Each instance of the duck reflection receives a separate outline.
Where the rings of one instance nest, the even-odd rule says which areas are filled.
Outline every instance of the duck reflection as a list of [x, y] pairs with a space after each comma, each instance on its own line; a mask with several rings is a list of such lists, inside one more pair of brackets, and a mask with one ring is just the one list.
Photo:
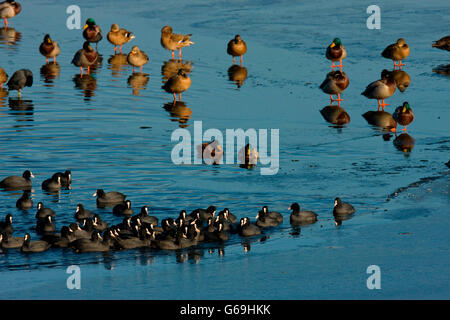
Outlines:
[[249, 143], [243, 147], [239, 150], [238, 155], [238, 159], [241, 168], [251, 169], [251, 168], [255, 167], [259, 159], [259, 154], [257, 150]]
[[394, 71], [390, 71], [391, 76], [394, 80], [398, 89], [402, 92], [403, 92], [409, 87], [411, 80], [410, 76], [409, 75], [406, 71], [402, 70], [392, 70]]
[[411, 152], [414, 147], [415, 143], [415, 139], [413, 137], [406, 133], [402, 133], [394, 139], [393, 143], [396, 148], [400, 151], [402, 151], [406, 154]]
[[95, 95], [95, 91], [97, 87], [97, 81], [95, 77], [94, 77], [90, 74], [77, 74], [73, 79], [73, 80], [75, 84], [75, 88], [82, 90], [85, 98], [87, 98], [84, 100], [88, 100]]
[[440, 65], [432, 69], [432, 71], [438, 74], [447, 75], [447, 76], [450, 75], [450, 64], [446, 65]]
[[390, 131], [394, 132], [397, 125], [396, 121], [395, 121], [390, 113], [383, 111], [368, 111], [362, 115], [366, 120], [368, 123], [374, 126], [381, 128], [385, 131]]
[[4, 44], [10, 46], [16, 46], [19, 41], [21, 40], [22, 36], [21, 32], [20, 32], [13, 28], [6, 28], [2, 27], [4, 28], [0, 28], [0, 44]]
[[129, 86], [130, 86], [134, 89], [132, 89], [132, 94], [135, 96], [139, 96], [141, 90], [145, 90], [147, 84], [149, 80], [149, 74], [135, 72], [130, 75], [127, 81]]
[[248, 71], [245, 67], [234, 64], [233, 65], [229, 67], [228, 71], [229, 81], [236, 83], [237, 87], [240, 88], [248, 77]]
[[220, 146], [218, 141], [214, 140], [207, 142], [197, 146], [197, 157], [204, 160], [204, 163], [217, 165], [222, 163], [223, 154], [223, 150], [222, 146]]
[[170, 77], [174, 76], [179, 72], [177, 71], [182, 70], [187, 74], [192, 72], [192, 62], [190, 61], [183, 61], [172, 59], [169, 60], [164, 62], [161, 68], [161, 73], [163, 77], [163, 83], [165, 83]]
[[40, 70], [41, 75], [43, 78], [45, 83], [50, 84], [54, 83], [54, 79], [58, 78], [60, 73], [61, 68], [58, 62], [50, 62], [43, 65], [42, 66]]
[[340, 126], [344, 125], [350, 122], [350, 117], [349, 115], [344, 108], [338, 106], [330, 105], [329, 105], [320, 110], [320, 112], [323, 117], [327, 122]]
[[183, 101], [178, 101], [174, 102], [164, 103], [163, 108], [168, 112], [169, 112], [172, 118], [171, 121], [176, 121], [180, 123], [180, 128], [185, 128], [189, 126], [187, 123], [190, 118], [191, 118], [192, 114], [192, 110], [188, 107], [186, 105]]
[[5, 88], [1, 88], [0, 91], [0, 107], [4, 107], [6, 106], [6, 102], [8, 95], [8, 90]]
[[127, 59], [127, 55], [123, 54], [113, 54], [115, 55], [111, 55], [109, 59], [108, 58], [109, 69], [112, 70], [112, 75], [113, 77], [117, 77], [121, 74], [120, 73], [125, 71], [128, 64]]
[[[9, 106], [12, 111], [15, 111], [12, 113], [16, 118], [16, 122], [29, 122], [34, 121], [33, 117], [34, 113], [34, 105], [32, 100], [25, 100], [18, 98], [9, 98]], [[22, 128], [31, 127], [34, 125], [26, 124], [21, 124], [19, 125], [15, 125], [14, 128]], [[20, 132], [24, 130], [15, 129]]]

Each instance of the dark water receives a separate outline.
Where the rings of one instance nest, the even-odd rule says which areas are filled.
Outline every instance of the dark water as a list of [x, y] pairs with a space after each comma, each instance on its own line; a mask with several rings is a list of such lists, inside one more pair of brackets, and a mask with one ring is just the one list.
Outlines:
[[[137, 209], [148, 204], [152, 215], [162, 218], [212, 204], [220, 208], [227, 207], [239, 217], [249, 216], [253, 219], [263, 204], [284, 214], [283, 225], [267, 232], [268, 240], [251, 239], [251, 251], [245, 254], [241, 238], [234, 237], [222, 247], [212, 246], [175, 253], [134, 250], [104, 254], [76, 254], [68, 250], [51, 250], [42, 254], [25, 256], [14, 250], [0, 256], [0, 279], [7, 289], [0, 294], [3, 298], [193, 298], [197, 299], [238, 298], [296, 299], [301, 298], [448, 298], [448, 229], [449, 223], [448, 168], [443, 164], [449, 160], [449, 77], [431, 72], [434, 67], [448, 63], [448, 53], [431, 47], [431, 42], [444, 36], [450, 27], [450, 5], [445, 1], [381, 3], [382, 30], [367, 30], [366, 25], [368, 2], [342, 1], [331, 5], [326, 1], [299, 3], [292, 1], [217, 1], [164, 2], [138, 1], [124, 11], [117, 1], [79, 1], [83, 21], [92, 16], [102, 28], [105, 37], [98, 46], [104, 61], [91, 76], [79, 77], [80, 70], [69, 63], [82, 44], [81, 30], [67, 30], [65, 9], [70, 3], [50, 2], [26, 3], [20, 16], [11, 19], [8, 30], [0, 32], [1, 65], [10, 75], [19, 68], [29, 68], [35, 75], [34, 87], [25, 89], [20, 100], [14, 91], [0, 97], [0, 178], [31, 169], [35, 175], [32, 197], [36, 205], [39, 200], [56, 211], [58, 228], [72, 222], [77, 202], [100, 214], [109, 224], [121, 221], [107, 209], [96, 209], [92, 193], [98, 188], [122, 191]], [[170, 161], [172, 131], [182, 126], [192, 130], [194, 121], [203, 121], [203, 128], [280, 129], [280, 169], [275, 176], [261, 176], [259, 168], [247, 171], [236, 165], [175, 165]], [[360, 95], [367, 84], [379, 78], [382, 68], [392, 69], [392, 62], [381, 57], [380, 52], [399, 37], [405, 38], [412, 49], [405, 68], [412, 80], [404, 94], [398, 91], [387, 100], [389, 113], [407, 100], [417, 116], [407, 131], [416, 141], [411, 153], [396, 149], [393, 136], [386, 142], [381, 131], [370, 127], [360, 115], [376, 108], [376, 102]], [[171, 56], [159, 44], [161, 26], [171, 24], [176, 32], [193, 33], [194, 46], [183, 50], [183, 58], [193, 63], [191, 88], [181, 96], [185, 106], [167, 112], [172, 96], [162, 91], [161, 67]], [[349, 52], [343, 67], [351, 81], [342, 102], [352, 121], [341, 129], [326, 123], [319, 112], [330, 100], [318, 87], [331, 67], [324, 55], [325, 47], [338, 35]], [[126, 53], [136, 44], [151, 57], [142, 75], [132, 75], [131, 67], [114, 65], [110, 59], [114, 51], [105, 36], [113, 22], [134, 32], [137, 38], [123, 48]], [[243, 60], [249, 76], [239, 89], [227, 76], [233, 59], [225, 53], [226, 43], [238, 32], [250, 47]], [[17, 236], [29, 231], [34, 239], [38, 238], [33, 230], [35, 209], [23, 213], [14, 207], [21, 193], [1, 191], [0, 213], [12, 213]], [[298, 231], [290, 228], [288, 207], [293, 201], [319, 214], [319, 222]], [[73, 172], [73, 188], [54, 195], [44, 193], [39, 185], [54, 172], [69, 169]], [[46, 32], [59, 42], [63, 53], [57, 58], [58, 66], [49, 70], [37, 49]], [[358, 214], [336, 229], [331, 209], [336, 195], [355, 205]], [[373, 263], [381, 266], [383, 277], [382, 290], [367, 290], [365, 269]], [[82, 265], [82, 290], [74, 292], [66, 289], [66, 266]], [[414, 183], [430, 176], [437, 178], [419, 185]]]

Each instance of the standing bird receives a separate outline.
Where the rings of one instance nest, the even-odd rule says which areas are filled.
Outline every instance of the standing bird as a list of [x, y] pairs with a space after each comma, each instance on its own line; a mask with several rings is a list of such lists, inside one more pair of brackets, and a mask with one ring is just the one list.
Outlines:
[[161, 30], [161, 45], [166, 49], [172, 51], [172, 59], [174, 59], [174, 51], [179, 49], [179, 60], [182, 57], [181, 52], [181, 48], [195, 44], [190, 40], [191, 34], [184, 35], [180, 34], [174, 34], [171, 26], [164, 26]]
[[72, 62], [73, 65], [80, 67], [81, 73], [81, 77], [83, 74], [83, 68], [87, 68], [87, 74], [90, 74], [90, 66], [94, 65], [97, 61], [98, 57], [98, 55], [97, 51], [93, 50], [88, 40], [83, 44], [83, 48], [77, 51], [74, 56]]
[[112, 24], [111, 28], [107, 35], [107, 40], [115, 46], [114, 48], [115, 54], [117, 51], [117, 46], [119, 46], [119, 51], [122, 55], [122, 46], [130, 41], [136, 37], [129, 31], [125, 29], [121, 28], [116, 24]]
[[49, 58], [53, 58], [53, 61], [55, 64], [56, 60], [56, 56], [60, 55], [60, 50], [59, 46], [57, 42], [51, 39], [49, 34], [46, 34], [44, 38], [42, 43], [40, 44], [39, 49], [40, 53], [45, 57], [46, 57], [46, 63], [48, 63]]
[[140, 50], [138, 46], [133, 46], [130, 52], [127, 57], [127, 62], [131, 65], [133, 66], [133, 73], [135, 67], [140, 67], [140, 70], [142, 74], [143, 65], [147, 64], [149, 60], [148, 56], [145, 52]]
[[98, 42], [103, 39], [101, 28], [97, 25], [96, 24], [95, 20], [89, 17], [86, 21], [85, 25], [83, 28], [83, 37], [89, 42], [97, 43], [96, 44], [96, 50], [97, 48]]
[[234, 39], [233, 39], [228, 42], [227, 49], [227, 53], [233, 57], [233, 63], [235, 63], [235, 57], [238, 56], [240, 57], [240, 62], [242, 66], [243, 60], [243, 56], [247, 51], [247, 46], [246, 44], [239, 35], [235, 35]]
[[189, 88], [191, 84], [191, 80], [186, 74], [183, 69], [180, 69], [177, 74], [168, 79], [168, 80], [162, 87], [165, 91], [169, 93], [173, 93], [174, 99], [173, 103], [175, 104], [176, 100], [176, 94], [179, 94], [179, 100], [181, 100], [181, 93], [185, 91]]
[[[409, 46], [408, 46], [403, 38], [399, 38], [396, 43], [390, 45], [386, 47], [383, 51], [381, 55], [386, 58], [389, 59], [393, 60], [394, 64], [394, 70], [396, 66], [398, 66], [400, 70], [402, 66], [406, 66], [406, 64], [402, 64], [401, 60], [405, 59], [409, 54], [410, 52]], [[395, 62], [398, 61], [398, 64]]]
[[0, 88], [3, 89], [3, 85], [8, 79], [8, 75], [3, 68], [0, 68]]
[[448, 36], [446, 36], [436, 41], [432, 44], [432, 47], [438, 48], [438, 49], [450, 51], [450, 35]]
[[[338, 102], [338, 106], [340, 107], [340, 102], [343, 101], [340, 97], [340, 94], [348, 87], [349, 83], [349, 79], [345, 73], [341, 71], [333, 71], [328, 73], [325, 79], [320, 86], [323, 92], [329, 94], [331, 100], [330, 104], [333, 105], [333, 102], [336, 101]], [[337, 95], [337, 99], [333, 99], [333, 95]]]
[[[331, 44], [327, 47], [326, 52], [326, 58], [332, 61], [332, 69], [334, 70], [335, 67], [340, 67], [341, 72], [342, 70], [342, 66], [343, 68], [342, 61], [345, 57], [346, 59], [347, 54], [346, 50], [342, 44], [340, 39], [339, 38], [335, 38]], [[340, 61], [340, 65], [334, 65], [335, 60], [336, 61]]]
[[407, 125], [408, 125], [413, 122], [414, 118], [414, 114], [408, 102], [404, 102], [403, 105], [396, 108], [393, 114], [393, 117], [396, 122], [404, 126], [403, 131], [405, 131], [405, 133], [407, 129]]
[[16, 90], [18, 91], [18, 95], [20, 98], [21, 94], [21, 90], [26, 86], [31, 87], [33, 83], [33, 73], [28, 69], [23, 69], [16, 71], [9, 80], [7, 84], [8, 88], [8, 90]]
[[17, 2], [12, 0], [5, 0], [7, 1], [0, 2], [0, 19], [4, 19], [5, 30], [6, 29], [8, 25], [7, 19], [15, 16], [20, 13], [21, 9], [21, 5]]
[[[365, 91], [360, 93], [370, 99], [377, 99], [378, 103], [378, 112], [382, 106], [384, 112], [384, 107], [390, 104], [385, 104], [384, 99], [388, 98], [394, 94], [396, 90], [396, 83], [391, 74], [388, 70], [384, 69], [381, 74], [381, 79], [371, 83], [366, 87]], [[380, 100], [383, 102], [380, 104]]]

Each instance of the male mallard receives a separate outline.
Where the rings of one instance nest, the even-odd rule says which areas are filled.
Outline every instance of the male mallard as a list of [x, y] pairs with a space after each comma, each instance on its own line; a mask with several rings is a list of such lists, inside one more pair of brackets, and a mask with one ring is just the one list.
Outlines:
[[233, 63], [235, 63], [235, 58], [236, 56], [240, 56], [240, 61], [242, 66], [243, 59], [243, 55], [247, 52], [247, 47], [245, 41], [244, 42], [240, 36], [241, 35], [235, 35], [234, 39], [233, 39], [228, 42], [227, 49], [227, 53], [233, 57]]
[[406, 131], [407, 129], [407, 125], [408, 125], [413, 122], [414, 118], [414, 114], [413, 111], [410, 107], [408, 102], [404, 102], [403, 105], [396, 108], [393, 114], [393, 119], [398, 123], [404, 126], [403, 131], [407, 132]]
[[53, 62], [56, 62], [56, 56], [60, 55], [60, 50], [59, 46], [57, 42], [51, 39], [49, 34], [46, 34], [44, 38], [42, 43], [40, 45], [39, 50], [41, 54], [45, 57], [46, 57], [46, 62], [48, 63], [48, 58], [53, 58]]
[[[403, 66], [407, 64], [402, 64], [401, 60], [405, 59], [409, 54], [410, 52], [409, 46], [408, 46], [403, 38], [399, 38], [396, 43], [390, 45], [385, 48], [381, 55], [386, 58], [394, 61], [394, 70], [396, 66], [398, 66], [400, 70], [402, 65]], [[398, 64], [395, 62], [398, 61]]]
[[[331, 44], [327, 47], [326, 52], [326, 57], [330, 60], [332, 61], [332, 69], [334, 70], [335, 67], [340, 67], [341, 72], [342, 70], [342, 61], [347, 55], [346, 51], [339, 38], [335, 38]], [[335, 61], [339, 61], [340, 65], [335, 66], [334, 63]]]
[[122, 45], [127, 43], [136, 37], [129, 31], [125, 29], [121, 28], [116, 24], [112, 24], [111, 28], [107, 35], [107, 37], [108, 41], [114, 45], [115, 45], [115, 54], [117, 51], [117, 47], [119, 44], [119, 50], [121, 54], [122, 52]]
[[103, 38], [101, 28], [97, 25], [96, 24], [95, 20], [89, 17], [86, 21], [85, 25], [83, 28], [83, 36], [87, 41], [91, 42], [96, 43], [96, 47], [98, 43]]
[[3, 89], [3, 85], [8, 79], [8, 75], [3, 68], [0, 68], [0, 88]]
[[15, 16], [20, 13], [21, 9], [21, 5], [17, 2], [13, 0], [5, 0], [7, 1], [0, 2], [0, 19], [4, 19], [5, 28], [7, 28], [8, 24], [7, 19]]
[[7, 84], [8, 88], [8, 90], [18, 90], [18, 95], [20, 98], [21, 92], [21, 91], [25, 86], [30, 87], [32, 86], [33, 82], [33, 73], [28, 69], [22, 69], [17, 71], [16, 71], [9, 80]]
[[171, 26], [164, 26], [161, 30], [161, 45], [166, 49], [172, 51], [172, 60], [174, 57], [174, 51], [179, 49], [179, 57], [181, 60], [181, 48], [195, 44], [190, 40], [191, 34], [184, 35], [180, 34], [174, 34]]
[[90, 66], [91, 66], [97, 62], [98, 57], [98, 53], [94, 50], [93, 49], [88, 41], [84, 41], [83, 48], [77, 51], [74, 56], [72, 62], [74, 65], [80, 67], [81, 73], [81, 77], [83, 74], [83, 68], [87, 68], [87, 74], [90, 74]]
[[[381, 74], [381, 79], [371, 83], [366, 87], [365, 91], [360, 93], [370, 99], [377, 99], [378, 103], [378, 112], [382, 106], [384, 112], [384, 107], [390, 104], [385, 104], [384, 99], [388, 98], [394, 94], [396, 90], [396, 84], [391, 74], [388, 70], [384, 69]], [[380, 100], [383, 102], [380, 104]]]
[[180, 69], [177, 74], [168, 79], [168, 80], [162, 87], [165, 91], [169, 93], [173, 93], [174, 99], [174, 104], [176, 101], [176, 94], [179, 94], [179, 100], [181, 100], [181, 93], [185, 91], [190, 87], [191, 83], [191, 79], [188, 77], [183, 69]]
[[[323, 92], [329, 94], [331, 101], [330, 105], [333, 105], [333, 101], [337, 101], [340, 108], [340, 102], [343, 101], [340, 97], [340, 94], [348, 87], [349, 83], [349, 79], [345, 73], [341, 71], [332, 71], [327, 74], [326, 78], [319, 87]], [[337, 99], [333, 99], [333, 95], [337, 95]]]
[[432, 47], [435, 47], [439, 49], [450, 51], [450, 35], [444, 37], [439, 40], [435, 41], [432, 45]]
[[147, 62], [148, 64], [149, 59], [146, 53], [145, 52], [140, 50], [138, 46], [133, 46], [130, 52], [127, 57], [127, 60], [129, 64], [133, 66], [133, 73], [135, 67], [140, 67], [140, 71], [142, 72], [143, 67]]

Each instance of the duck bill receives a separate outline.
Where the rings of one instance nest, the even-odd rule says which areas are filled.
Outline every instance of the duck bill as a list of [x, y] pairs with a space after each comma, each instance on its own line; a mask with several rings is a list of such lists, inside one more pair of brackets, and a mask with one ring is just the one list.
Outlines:
[[84, 30], [89, 27], [88, 26], [86, 23], [85, 26], [84, 25], [83, 30]]
[[334, 42], [329, 46], [332, 48], [336, 46]]

